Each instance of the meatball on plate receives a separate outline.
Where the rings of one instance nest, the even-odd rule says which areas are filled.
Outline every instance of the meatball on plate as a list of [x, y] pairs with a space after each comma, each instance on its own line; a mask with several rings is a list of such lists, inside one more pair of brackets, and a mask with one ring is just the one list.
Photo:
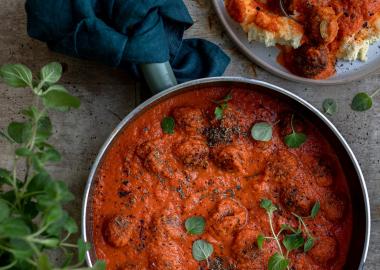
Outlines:
[[380, 0], [330, 0], [322, 1], [312, 0], [308, 1], [300, 0], [212, 0], [215, 9], [223, 25], [232, 39], [245, 54], [253, 61], [269, 71], [285, 78], [301, 82], [320, 84], [337, 84], [357, 79], [377, 69], [380, 65]]
[[[220, 85], [207, 84], [181, 91], [167, 90], [159, 101], [136, 113], [127, 122], [123, 122], [98, 159], [86, 192], [88, 200], [85, 206], [84, 235], [94, 244], [90, 259], [104, 259], [109, 270], [197, 270], [294, 269], [341, 270], [361, 262], [367, 251], [365, 197], [366, 193], [360, 170], [344, 149], [343, 139], [334, 138], [332, 126], [317, 110], [308, 113], [299, 104], [286, 101], [293, 95], [283, 90], [287, 97], [266, 88], [267, 84], [240, 79], [241, 84], [219, 78]], [[280, 264], [283, 268], [272, 268], [273, 263]], [[296, 134], [298, 139], [288, 139]], [[360, 195], [364, 196], [360, 203]]]

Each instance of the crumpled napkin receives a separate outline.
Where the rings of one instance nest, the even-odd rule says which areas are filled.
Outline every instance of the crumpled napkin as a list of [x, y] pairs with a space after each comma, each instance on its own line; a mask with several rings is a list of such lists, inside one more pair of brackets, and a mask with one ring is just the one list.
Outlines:
[[182, 0], [26, 0], [26, 7], [28, 22], [28, 34], [32, 37], [47, 43], [50, 49], [61, 53], [80, 58], [96, 60], [109, 65], [127, 69], [136, 76], [140, 77], [138, 65], [144, 63], [160, 63], [170, 61], [177, 79], [179, 83], [198, 78], [222, 75], [230, 60], [222, 50], [213, 43], [200, 39], [183, 39], [183, 34], [193, 23], [187, 9]]

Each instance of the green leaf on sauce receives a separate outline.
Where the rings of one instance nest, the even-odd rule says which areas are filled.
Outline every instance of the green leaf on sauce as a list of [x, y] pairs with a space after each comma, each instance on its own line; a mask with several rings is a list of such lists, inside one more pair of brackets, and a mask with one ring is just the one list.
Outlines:
[[188, 233], [191, 234], [195, 235], [199, 235], [203, 233], [205, 228], [205, 224], [206, 222], [204, 218], [200, 216], [195, 216], [187, 219], [185, 223], [185, 227]]
[[325, 113], [331, 116], [335, 114], [337, 111], [337, 105], [336, 101], [330, 98], [326, 99], [325, 99], [322, 106], [323, 106], [324, 113]]
[[167, 134], [173, 134], [174, 132], [175, 125], [175, 121], [173, 117], [164, 117], [161, 123], [161, 127], [164, 133]]
[[265, 238], [263, 234], [259, 234], [257, 238], [257, 245], [260, 250], [262, 250]]
[[313, 238], [309, 236], [305, 242], [304, 247], [304, 251], [305, 253], [312, 249], [314, 245], [314, 240]]
[[271, 200], [266, 199], [262, 199], [264, 200], [261, 200], [260, 207], [266, 210], [267, 212], [271, 214], [278, 209], [277, 208], [274, 204], [273, 204]]
[[223, 118], [224, 112], [228, 107], [228, 104], [227, 103], [223, 103], [216, 107], [214, 112], [215, 116], [215, 117], [217, 120], [221, 120]]
[[276, 252], [275, 254], [270, 257], [268, 264], [268, 269], [271, 270], [284, 270], [288, 267], [289, 263], [289, 260], [287, 259], [282, 255]]
[[254, 125], [251, 130], [251, 135], [255, 140], [260, 141], [268, 142], [269, 141], [272, 139], [272, 135], [273, 129], [272, 125], [266, 122], [259, 122]]
[[204, 240], [197, 240], [193, 243], [192, 250], [192, 254], [195, 260], [198, 261], [208, 260], [208, 258], [212, 255], [213, 251], [213, 247], [211, 244]]
[[299, 147], [306, 142], [307, 138], [306, 134], [302, 133], [299, 133], [295, 131], [293, 123], [294, 115], [292, 115], [291, 122], [292, 133], [286, 136], [285, 135], [284, 141], [286, 145], [290, 148], [297, 148]]
[[372, 107], [373, 101], [372, 102], [372, 97], [367, 94], [367, 93], [362, 92], [355, 95], [355, 96], [352, 101], [351, 108], [356, 111], [364, 111], [368, 110]]
[[317, 215], [320, 209], [320, 203], [318, 200], [314, 205], [311, 211], [310, 217], [314, 219]]
[[303, 239], [302, 234], [301, 232], [299, 233], [285, 235], [283, 242], [283, 244], [287, 250], [288, 251], [290, 252], [299, 248], [304, 245], [304, 237]]

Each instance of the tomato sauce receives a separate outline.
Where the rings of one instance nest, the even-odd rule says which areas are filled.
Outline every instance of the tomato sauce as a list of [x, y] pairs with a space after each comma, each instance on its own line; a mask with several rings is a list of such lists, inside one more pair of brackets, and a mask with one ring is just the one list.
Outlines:
[[[107, 262], [107, 269], [137, 269], [188, 270], [267, 269], [268, 260], [278, 249], [274, 240], [265, 241], [263, 249], [259, 250], [256, 240], [259, 234], [271, 236], [268, 215], [260, 206], [261, 199], [269, 199], [279, 208], [273, 215], [273, 227], [277, 232], [283, 223], [298, 227], [297, 219], [292, 213], [306, 217], [315, 203], [320, 201], [320, 210], [315, 219], [308, 218], [304, 220], [315, 240], [313, 248], [306, 253], [299, 249], [289, 252], [290, 269], [314, 270], [323, 269], [334, 270], [343, 269], [349, 247], [352, 230], [352, 209], [346, 179], [338, 159], [332, 147], [315, 126], [282, 101], [263, 93], [236, 87], [232, 89], [232, 97], [220, 120], [215, 119], [214, 112], [216, 105], [211, 101], [223, 98], [231, 89], [216, 87], [194, 90], [177, 95], [152, 107], [126, 126], [105, 155], [97, 174], [93, 203], [93, 242], [97, 257]], [[267, 142], [255, 141], [251, 136], [250, 130], [255, 123], [263, 121], [273, 124], [273, 138]], [[196, 261], [192, 254], [192, 244], [200, 238], [213, 245], [214, 251], [208, 261]], [[206, 221], [205, 232], [199, 236], [187, 233], [184, 224], [187, 218], [201, 215]], [[284, 142], [284, 137], [292, 132], [291, 123], [292, 116], [295, 131], [307, 134], [307, 140], [300, 148], [290, 149]], [[160, 123], [168, 115], [175, 119], [174, 134], [164, 134]]]

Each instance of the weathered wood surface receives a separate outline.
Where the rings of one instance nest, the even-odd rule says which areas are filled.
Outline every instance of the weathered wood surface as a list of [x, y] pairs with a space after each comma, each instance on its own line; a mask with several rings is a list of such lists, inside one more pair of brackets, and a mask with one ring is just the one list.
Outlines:
[[[79, 221], [81, 206], [81, 198], [90, 167], [100, 147], [119, 120], [136, 106], [144, 95], [141, 87], [122, 71], [114, 69], [95, 63], [71, 58], [49, 51], [45, 45], [28, 37], [26, 33], [26, 19], [23, 0], [0, 0], [0, 64], [21, 62], [30, 66], [35, 70], [45, 63], [55, 60], [67, 64], [68, 69], [63, 78], [63, 84], [81, 99], [82, 105], [80, 109], [67, 114], [53, 113], [52, 119], [55, 125], [56, 133], [52, 141], [62, 152], [64, 159], [58, 166], [51, 166], [54, 175], [68, 182], [77, 199], [69, 206], [69, 210]], [[370, 249], [366, 269], [372, 270], [380, 269], [380, 133], [380, 95], [375, 100], [375, 106], [370, 112], [358, 113], [351, 111], [349, 105], [352, 98], [357, 91], [372, 91], [380, 86], [380, 70], [359, 81], [339, 86], [320, 87], [298, 84], [278, 78], [255, 66], [239, 53], [219, 24], [208, 0], [185, 0], [195, 22], [194, 26], [186, 32], [186, 36], [206, 38], [219, 44], [231, 57], [232, 61], [225, 75], [254, 78], [270, 82], [290, 90], [320, 108], [323, 100], [328, 97], [336, 99], [339, 105], [339, 112], [330, 118], [350, 144], [362, 167], [368, 187], [371, 204], [372, 229]], [[0, 83], [0, 127], [5, 127], [10, 120], [20, 119], [19, 110], [32, 102], [32, 95], [23, 90], [11, 89]], [[0, 166], [8, 166], [10, 149], [6, 143], [0, 141]]]

